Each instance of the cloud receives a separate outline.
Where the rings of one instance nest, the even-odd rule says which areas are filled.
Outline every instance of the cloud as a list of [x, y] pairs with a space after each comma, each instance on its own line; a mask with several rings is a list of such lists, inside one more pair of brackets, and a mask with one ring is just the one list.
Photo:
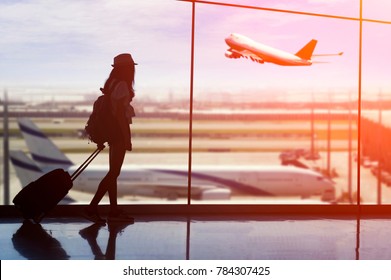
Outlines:
[[177, 10], [182, 6], [170, 0], [116, 1], [107, 1], [101, 0], [89, 1], [36, 0], [38, 1], [27, 1], [13, 2], [6, 4], [0, 4], [0, 22], [3, 27], [0, 31], [1, 40], [0, 44], [1, 50], [10, 50], [24, 46], [34, 44], [50, 45], [58, 47], [69, 42], [74, 45], [78, 44], [88, 46], [92, 49], [110, 47], [123, 41], [130, 42], [150, 37], [161, 38], [164, 34], [163, 30], [169, 31], [180, 27], [186, 19], [186, 14], [181, 17], [179, 13], [174, 16], [169, 15], [174, 3]]
[[183, 3], [171, 0], [93, 0], [82, 1], [70, 0], [66, 1], [58, 0], [33, 0], [29, 1], [18, 1], [0, 2], [0, 38], [0, 71], [5, 74], [0, 79], [5, 83], [11, 80], [18, 83], [31, 81], [38, 82], [40, 75], [46, 84], [50, 80], [58, 84], [59, 79], [80, 80], [81, 76], [88, 80], [95, 76], [99, 76], [101, 80], [103, 75], [102, 65], [109, 65], [113, 56], [124, 51], [135, 51], [138, 61], [142, 61], [144, 69], [148, 61], [157, 64], [167, 64], [178, 58], [181, 62], [180, 54], [188, 49], [184, 46], [189, 43], [190, 25], [189, 17], [192, 7], [187, 3]]

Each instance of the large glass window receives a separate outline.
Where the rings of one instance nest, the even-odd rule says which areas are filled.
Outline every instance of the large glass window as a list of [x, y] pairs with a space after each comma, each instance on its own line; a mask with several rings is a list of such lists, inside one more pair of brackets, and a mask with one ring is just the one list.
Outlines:
[[[0, 4], [1, 43], [0, 52], [2, 59], [0, 84], [2, 101], [4, 89], [8, 92], [10, 133], [9, 142], [12, 159], [14, 151], [19, 150], [25, 154], [30, 162], [13, 161], [10, 165], [10, 201], [27, 182], [54, 167], [34, 161], [34, 157], [57, 157], [53, 154], [45, 154], [44, 148], [36, 154], [27, 146], [17, 122], [21, 117], [30, 119], [37, 128], [34, 132], [25, 120], [25, 133], [39, 142], [45, 134], [75, 166], [80, 165], [96, 147], [83, 136], [84, 127], [91, 112], [93, 103], [101, 93], [100, 89], [111, 72], [114, 55], [130, 52], [137, 64], [134, 88], [136, 96], [132, 103], [136, 114], [131, 126], [132, 132], [133, 151], [127, 153], [118, 184], [119, 199], [121, 203], [183, 203], [187, 201], [188, 177], [189, 84], [190, 70], [191, 6], [173, 1], [107, 1], [82, 2], [74, 1], [64, 2], [5, 1]], [[78, 203], [88, 203], [108, 168], [108, 149], [105, 149], [75, 182], [69, 196]], [[31, 177], [29, 171], [37, 171]]]
[[[48, 3], [9, 1], [0, 4], [0, 24], [5, 27], [1, 29], [0, 55], [2, 59], [0, 84], [1, 90], [9, 94], [9, 146], [11, 151], [19, 150], [32, 160], [37, 157], [25, 143], [19, 123], [21, 117], [28, 118], [76, 165], [80, 164], [94, 148], [81, 134], [95, 100], [111, 68], [112, 58], [119, 53], [131, 52], [137, 62], [134, 105], [137, 115], [132, 124], [133, 151], [127, 154], [120, 184], [121, 203], [210, 203], [214, 204], [247, 203], [255, 204], [284, 203], [358, 203], [358, 194], [362, 203], [388, 204], [391, 167], [388, 161], [391, 151], [387, 147], [391, 126], [388, 122], [390, 92], [388, 59], [389, 53], [390, 17], [387, 13], [388, 1], [271, 1], [263, 3], [253, 0], [199, 1], [123, 1], [114, 3], [102, 0], [92, 3], [70, 1], [55, 9], [55, 1]], [[87, 202], [93, 194], [78, 191], [77, 184], [98, 183], [100, 178], [81, 178], [69, 195], [79, 202]], [[10, 167], [10, 194], [11, 200], [25, 183], [15, 166]], [[294, 54], [313, 65], [301, 66], [287, 66], [277, 57], [284, 57], [285, 53]], [[108, 154], [104, 153], [93, 162], [107, 167]], [[28, 166], [35, 166], [36, 162], [30, 161]], [[360, 7], [363, 20], [360, 25]]]
[[366, 22], [363, 25], [363, 51], [362, 58], [363, 62], [362, 73], [362, 125], [361, 136], [362, 142], [361, 173], [361, 190], [363, 203], [389, 204], [391, 200], [390, 191], [389, 187], [391, 184], [389, 177], [391, 172], [389, 159], [391, 154], [388, 143], [391, 131], [389, 119], [390, 83], [388, 77], [391, 70], [388, 62], [391, 58], [389, 51], [390, 44], [386, 38], [391, 35], [390, 25], [378, 23]]
[[[348, 195], [355, 192], [352, 169], [348, 167], [349, 157], [357, 147], [357, 126], [354, 122], [357, 98], [357, 79], [358, 36], [349, 37], [345, 34], [359, 34], [359, 26], [356, 21], [237, 7], [214, 5], [197, 5], [196, 10], [195, 64], [193, 152], [193, 184], [213, 184], [231, 191], [230, 203], [294, 203], [328, 203], [333, 200], [346, 202]], [[257, 56], [256, 52], [268, 51], [274, 54], [276, 49], [295, 54], [313, 39], [317, 40], [312, 66], [282, 66], [278, 60], [267, 62], [268, 57]], [[246, 36], [244, 45], [230, 46], [225, 42], [234, 36]], [[213, 166], [203, 166], [206, 162]], [[208, 171], [208, 176], [202, 176]]]

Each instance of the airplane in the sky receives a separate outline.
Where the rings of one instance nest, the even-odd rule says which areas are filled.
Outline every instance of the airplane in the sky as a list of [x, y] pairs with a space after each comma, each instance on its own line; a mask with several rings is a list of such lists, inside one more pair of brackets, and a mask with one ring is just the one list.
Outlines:
[[[192, 169], [192, 198], [201, 200], [216, 199], [230, 199], [232, 194], [245, 194], [255, 196], [293, 196], [305, 198], [313, 196], [321, 196], [323, 201], [333, 201], [335, 197], [335, 190], [334, 183], [315, 171], [291, 166], [273, 166], [201, 165], [194, 165]], [[140, 195], [172, 199], [183, 197], [187, 197], [187, 179], [188, 173], [187, 166], [180, 166], [162, 165], [158, 166], [146, 165], [124, 165], [118, 180], [118, 196]], [[67, 156], [61, 152], [55, 144], [29, 119], [19, 119], [18, 123], [31, 155], [32, 159], [21, 151], [10, 151], [10, 157], [19, 178], [23, 186], [38, 178], [47, 172], [56, 168], [63, 168], [71, 174], [79, 167], [71, 162]], [[94, 194], [100, 181], [108, 171], [108, 165], [97, 165], [91, 164], [74, 182], [73, 189]]]
[[342, 52], [335, 54], [324, 54], [312, 55], [318, 41], [313, 39], [309, 42], [295, 54], [289, 53], [257, 42], [243, 35], [235, 33], [231, 33], [225, 40], [225, 41], [229, 48], [225, 53], [225, 57], [235, 59], [243, 57], [248, 58], [255, 62], [262, 64], [266, 62], [284, 66], [309, 66], [313, 64], [312, 57], [317, 56], [326, 56], [341, 55], [344, 53]]

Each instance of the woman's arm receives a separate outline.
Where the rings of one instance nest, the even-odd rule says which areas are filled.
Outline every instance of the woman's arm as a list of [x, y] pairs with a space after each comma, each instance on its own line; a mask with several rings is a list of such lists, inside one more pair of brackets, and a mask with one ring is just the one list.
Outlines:
[[122, 98], [117, 101], [115, 115], [119, 125], [125, 146], [126, 149], [130, 151], [132, 150], [131, 136], [130, 127], [126, 117], [125, 110], [124, 102], [126, 102], [125, 98]]
[[129, 104], [130, 100], [129, 90], [127, 85], [124, 81], [120, 81], [117, 85], [115, 89], [111, 94], [112, 107], [112, 111], [118, 122], [122, 136], [123, 136], [123, 141], [127, 150], [132, 150], [131, 138], [131, 134], [129, 125], [128, 121], [126, 117], [126, 113], [125, 109], [127, 104]]

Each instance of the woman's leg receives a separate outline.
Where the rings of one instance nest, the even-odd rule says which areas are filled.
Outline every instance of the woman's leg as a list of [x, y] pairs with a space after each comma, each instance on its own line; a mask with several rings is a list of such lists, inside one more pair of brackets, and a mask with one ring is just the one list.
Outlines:
[[121, 143], [112, 144], [109, 149], [109, 170], [105, 177], [103, 178], [98, 187], [97, 191], [94, 196], [90, 204], [89, 209], [95, 211], [99, 203], [107, 191], [109, 193], [109, 197], [111, 208], [111, 210], [116, 210], [117, 206], [117, 179], [120, 173], [126, 151], [123, 144]]
[[120, 174], [124, 159], [126, 151], [125, 147], [123, 143], [124, 142], [119, 142], [115, 144], [110, 148], [110, 168], [109, 172], [110, 182], [107, 188], [108, 194], [109, 194], [110, 206], [110, 212], [113, 212], [112, 213], [117, 211], [117, 179]]
[[103, 179], [102, 179], [94, 196], [90, 203], [89, 208], [90, 210], [95, 211], [97, 210], [97, 207], [99, 203], [107, 191], [111, 180], [110, 177], [110, 173], [109, 171]]
[[118, 209], [117, 198], [117, 179], [120, 174], [126, 151], [126, 148], [123, 142], [119, 142], [118, 145], [113, 145], [110, 150], [110, 173], [112, 177], [112, 181], [108, 187], [108, 190], [110, 202], [110, 210], [107, 221], [110, 223], [114, 223], [119, 222], [124, 223], [133, 223], [134, 221], [133, 217], [129, 216], [120, 209]]

